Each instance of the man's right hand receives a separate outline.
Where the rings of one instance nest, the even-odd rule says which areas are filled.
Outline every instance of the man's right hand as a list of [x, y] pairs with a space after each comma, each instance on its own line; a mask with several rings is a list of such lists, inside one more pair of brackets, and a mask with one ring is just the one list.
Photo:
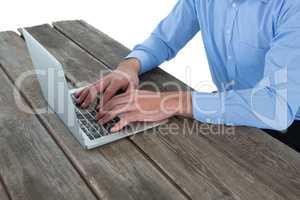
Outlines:
[[139, 61], [134, 58], [130, 58], [120, 63], [116, 70], [115, 70], [100, 80], [80, 91], [75, 94], [76, 100], [79, 105], [83, 108], [87, 108], [96, 98], [98, 94], [102, 93], [102, 105], [109, 101], [112, 97], [116, 95], [117, 92], [121, 90], [125, 92], [128, 90], [137, 88], [139, 83], [138, 74], [140, 67]]

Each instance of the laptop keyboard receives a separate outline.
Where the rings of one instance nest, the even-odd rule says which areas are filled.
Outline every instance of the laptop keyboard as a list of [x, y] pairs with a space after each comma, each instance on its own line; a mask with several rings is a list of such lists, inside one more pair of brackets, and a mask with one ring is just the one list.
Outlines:
[[98, 124], [96, 118], [96, 116], [97, 112], [95, 108], [99, 104], [100, 98], [97, 98], [97, 102], [96, 100], [89, 108], [85, 109], [83, 109], [76, 105], [75, 96], [72, 94], [71, 96], [73, 100], [75, 107], [75, 112], [80, 126], [83, 131], [88, 137], [90, 140], [94, 140], [99, 138], [103, 136], [107, 136], [107, 135], [111, 134], [110, 130], [116, 123], [120, 121], [120, 117], [116, 117], [107, 123], [103, 125]]

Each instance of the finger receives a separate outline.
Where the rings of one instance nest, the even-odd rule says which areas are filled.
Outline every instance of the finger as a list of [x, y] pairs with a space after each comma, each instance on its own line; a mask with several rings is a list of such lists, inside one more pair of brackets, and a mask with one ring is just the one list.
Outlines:
[[89, 92], [85, 99], [84, 100], [81, 105], [82, 108], [85, 108], [89, 106], [96, 98], [98, 93], [95, 87], [91, 87], [89, 90]]
[[124, 107], [120, 106], [118, 107], [114, 110], [107, 112], [103, 113], [99, 113], [96, 117], [96, 120], [101, 124], [105, 124], [113, 119], [117, 116], [124, 115], [124, 113], [133, 111], [134, 110], [128, 107]]
[[[113, 97], [109, 100], [107, 100], [105, 104], [103, 101], [103, 98], [101, 103], [103, 104], [99, 104], [97, 107], [97, 110], [101, 110], [103, 111], [105, 110], [104, 107], [112, 104], [118, 99], [120, 99], [122, 97], [126, 96], [124, 92], [123, 94], [120, 94]], [[119, 104], [124, 101], [119, 101], [117, 103]], [[109, 107], [111, 107], [110, 105]]]
[[120, 98], [121, 98], [129, 95], [130, 91], [128, 90], [125, 91], [125, 92], [118, 94], [112, 98], [115, 98], [113, 99]]
[[125, 102], [131, 102], [131, 99], [132, 101], [136, 90], [133, 89], [131, 90], [127, 88], [127, 89], [124, 93], [118, 94], [114, 96], [109, 99], [108, 100], [104, 99], [105, 102], [102, 101], [102, 104], [97, 106], [97, 110], [105, 110], [102, 108], [106, 106], [110, 107], [114, 104], [121, 104]]
[[85, 89], [86, 88], [80, 90], [78, 91], [74, 93], [76, 94], [74, 94], [77, 99], [82, 93]]
[[[120, 105], [115, 106], [112, 110], [106, 111], [101, 111], [97, 113], [96, 118], [97, 122], [98, 121], [105, 117], [103, 116], [109, 115], [113, 118], [116, 117], [116, 116], [126, 112], [129, 112], [134, 110], [134, 107], [130, 105], [124, 104], [122, 104]], [[103, 122], [101, 123], [105, 123], [107, 122]]]
[[[126, 104], [130, 104], [133, 101], [136, 94], [137, 94], [137, 90], [131, 90], [127, 89], [126, 92], [117, 95], [112, 97], [108, 100], [105, 99], [106, 102], [102, 102], [102, 104], [97, 106], [97, 110], [101, 110], [103, 111], [108, 110], [112, 109], [110, 108], [116, 105], [128, 103]], [[146, 91], [141, 91], [141, 94], [148, 94], [148, 92]]]
[[103, 118], [107, 113], [108, 112], [100, 112], [102, 113], [98, 112], [95, 117], [96, 121], [98, 121], [100, 124], [99, 120]]
[[80, 95], [76, 100], [77, 104], [81, 105], [81, 104], [87, 96], [89, 92], [89, 89], [87, 88], [83, 90]]
[[85, 108], [91, 104], [95, 99], [98, 93], [101, 93], [105, 88], [105, 87], [108, 83], [107, 84], [108, 80], [106, 79], [102, 79], [104, 80], [99, 81], [88, 87], [82, 92], [77, 101], [78, 104]]
[[103, 125], [104, 125], [116, 117], [114, 115], [113, 113], [107, 113], [100, 119], [99, 119], [97, 123]]
[[122, 117], [121, 117], [119, 122], [117, 123], [111, 128], [111, 132], [115, 132], [119, 131], [129, 124], [130, 123], [136, 120], [134, 120], [135, 116], [134, 118], [134, 113], [132, 112], [127, 114], [126, 114]]
[[135, 98], [136, 97], [147, 97], [148, 94], [149, 98], [152, 93], [152, 92], [147, 91], [133, 90], [126, 90], [126, 92], [112, 97], [112, 98], [103, 105], [104, 107], [106, 106], [108, 107], [114, 104], [126, 103], [132, 102]]
[[120, 104], [131, 104], [134, 100], [134, 99], [138, 93], [137, 94], [137, 90], [128, 90], [124, 93], [120, 94], [113, 97], [108, 101], [104, 104], [103, 105], [103, 109], [101, 110], [110, 110], [112, 106], [113, 107]]
[[129, 97], [125, 96], [124, 97], [118, 98], [113, 97], [113, 98], [103, 105], [101, 110], [99, 110], [100, 112], [103, 111], [108, 111], [113, 110], [116, 106], [123, 105], [123, 106], [127, 105], [131, 105], [131, 102]]
[[120, 88], [120, 86], [118, 84], [114, 83], [110, 83], [106, 89], [105, 90], [103, 94], [102, 101], [103, 105], [115, 95]]
[[98, 93], [102, 93], [107, 88], [111, 82], [111, 79], [108, 77], [104, 77], [104, 78], [97, 83], [96, 83], [95, 87], [96, 87]]
[[99, 113], [97, 117], [96, 115], [96, 118], [98, 122], [98, 123], [103, 124], [107, 123], [108, 122], [117, 116], [123, 115], [124, 113], [131, 112], [135, 109], [132, 107], [121, 105], [114, 108], [116, 109], [108, 112], [103, 113]]

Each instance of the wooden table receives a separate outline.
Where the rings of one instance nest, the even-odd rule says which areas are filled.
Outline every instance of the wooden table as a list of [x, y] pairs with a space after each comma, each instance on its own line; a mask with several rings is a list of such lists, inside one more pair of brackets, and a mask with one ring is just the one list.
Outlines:
[[[222, 199], [249, 200], [300, 199], [300, 157], [298, 153], [256, 128], [236, 127], [233, 134], [212, 134], [212, 130], [220, 127], [212, 125], [199, 124], [203, 129], [190, 129], [193, 121], [180, 118], [172, 118], [169, 123], [173, 123], [174, 130], [159, 128], [89, 151], [84, 151], [55, 114], [38, 114], [39, 109], [47, 105], [43, 98], [35, 75], [29, 76], [19, 85], [24, 73], [32, 73], [33, 67], [22, 37], [17, 33], [9, 31], [0, 33], [0, 178], [0, 199], [38, 200], [43, 199], [70, 199], [75, 200], [92, 199], [162, 199]], [[53, 27], [48, 24], [27, 28], [30, 33], [62, 63], [68, 80], [75, 85], [84, 81], [91, 82], [97, 80], [99, 73], [114, 68], [130, 50], [83, 21], [62, 21], [53, 23]], [[179, 89], [168, 83], [179, 83], [182, 90], [188, 87], [158, 68], [143, 75], [141, 81], [155, 81], [163, 91]], [[17, 107], [16, 98], [35, 114], [24, 113]], [[188, 128], [192, 134], [183, 134]], [[225, 127], [224, 131], [229, 133], [230, 127]]]

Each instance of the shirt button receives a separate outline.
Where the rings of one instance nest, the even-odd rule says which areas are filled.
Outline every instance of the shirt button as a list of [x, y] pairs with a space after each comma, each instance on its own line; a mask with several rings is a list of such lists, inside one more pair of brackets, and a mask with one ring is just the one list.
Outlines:
[[231, 33], [231, 32], [228, 28], [226, 31], [227, 36], [228, 35], [232, 34]]
[[230, 60], [232, 59], [232, 56], [229, 56], [227, 57], [229, 61]]
[[238, 7], [237, 6], [236, 3], [233, 3], [232, 6], [234, 8]]

